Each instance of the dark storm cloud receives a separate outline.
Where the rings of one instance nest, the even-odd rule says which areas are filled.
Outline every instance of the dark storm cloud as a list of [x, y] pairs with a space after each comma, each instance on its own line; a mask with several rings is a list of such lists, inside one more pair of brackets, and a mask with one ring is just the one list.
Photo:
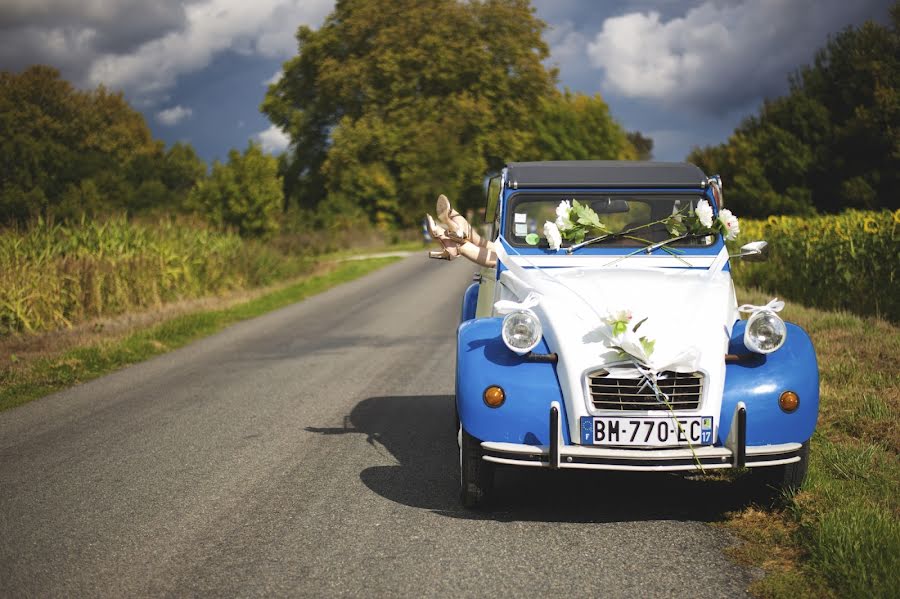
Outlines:
[[32, 64], [50, 64], [60, 69], [66, 78], [85, 85], [91, 63], [97, 56], [107, 53], [118, 54], [132, 52], [148, 41], [184, 27], [187, 23], [184, 2], [177, 0], [162, 0], [151, 2], [139, 0], [4, 0], [0, 9], [0, 69], [18, 71]]
[[171, 31], [180, 29], [186, 24], [185, 3], [179, 0], [162, 0], [151, 2], [140, 0], [93, 0], [89, 1], [69, 0], [4, 0], [0, 13], [0, 29], [5, 33], [28, 32], [40, 39], [40, 32], [63, 31], [75, 37], [84, 32], [91, 36], [94, 49], [103, 52], [126, 52], [147, 41]]

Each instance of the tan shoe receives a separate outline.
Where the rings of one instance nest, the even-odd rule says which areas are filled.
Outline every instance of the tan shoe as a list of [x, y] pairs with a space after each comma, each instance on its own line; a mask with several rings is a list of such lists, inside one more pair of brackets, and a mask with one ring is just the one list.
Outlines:
[[438, 198], [436, 204], [436, 209], [439, 221], [447, 226], [447, 235], [455, 240], [462, 241], [471, 240], [471, 227], [465, 218], [459, 213], [452, 208], [448, 199], [445, 195], [441, 194]]
[[426, 214], [427, 226], [432, 238], [442, 245], [442, 251], [429, 251], [429, 258], [436, 259], [442, 259], [451, 261], [459, 255], [459, 243], [449, 236], [446, 230], [436, 224], [430, 214]]

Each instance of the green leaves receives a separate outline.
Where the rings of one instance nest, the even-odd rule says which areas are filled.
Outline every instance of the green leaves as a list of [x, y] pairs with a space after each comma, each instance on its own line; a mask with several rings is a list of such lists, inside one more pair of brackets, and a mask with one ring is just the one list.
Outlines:
[[575, 244], [583, 242], [588, 234], [595, 235], [600, 235], [607, 232], [607, 227], [600, 221], [596, 212], [587, 205], [585, 205], [572, 198], [569, 210], [569, 220], [573, 226], [560, 230], [562, 238]]
[[481, 179], [486, 171], [500, 168], [510, 156], [522, 156], [531, 145], [533, 135], [530, 123], [541, 99], [555, 94], [555, 74], [543, 66], [549, 50], [541, 36], [544, 26], [533, 14], [529, 3], [518, 0], [466, 1], [450, 0], [397, 0], [387, 3], [366, 1], [338, 2], [319, 30], [299, 29], [299, 54], [284, 64], [284, 78], [271, 86], [260, 109], [292, 138], [291, 189], [305, 209], [315, 207], [321, 200], [357, 202], [373, 222], [412, 224], [432, 205], [437, 192], [446, 194], [461, 213], [482, 205]]
[[279, 226], [278, 220], [284, 201], [281, 178], [278, 174], [278, 160], [272, 156], [263, 153], [259, 145], [251, 142], [243, 154], [234, 149], [229, 152], [229, 162], [225, 164], [216, 162], [209, 178], [197, 186], [191, 193], [190, 200], [194, 207], [206, 213], [214, 223], [236, 228], [244, 237], [267, 237], [277, 231]]
[[639, 341], [646, 355], [649, 356], [653, 353], [655, 346], [656, 341], [649, 339], [645, 336], [639, 338]]
[[573, 199], [572, 204], [572, 221], [585, 226], [590, 229], [606, 231], [605, 225], [601, 223], [598, 216], [595, 211], [585, 204], [582, 204]]
[[190, 187], [206, 174], [206, 166], [187, 144], [176, 144], [167, 153], [162, 142], [154, 139], [141, 113], [131, 107], [121, 93], [111, 93], [102, 86], [86, 91], [76, 89], [52, 67], [35, 65], [20, 73], [0, 72], [0, 164], [4, 165], [0, 178], [0, 225], [24, 221], [34, 215], [52, 215], [54, 220], [77, 220], [84, 214], [91, 216], [127, 210], [132, 213], [179, 209]]
[[624, 334], [627, 330], [627, 321], [615, 321], [611, 326], [613, 335], [618, 336]]
[[887, 26], [870, 21], [856, 28], [848, 28], [832, 38], [818, 54], [813, 64], [803, 68], [791, 79], [790, 92], [785, 96], [765, 102], [757, 115], [745, 119], [725, 144], [694, 150], [687, 158], [708, 173], [721, 173], [726, 185], [726, 206], [749, 218], [764, 218], [774, 214], [810, 215], [816, 211], [835, 213], [851, 208], [870, 209], [896, 208], [896, 191], [900, 185], [900, 96], [895, 92], [900, 86], [900, 7], [895, 3], [891, 24]]
[[637, 133], [628, 135], [611, 115], [607, 104], [599, 94], [591, 96], [566, 90], [561, 93], [556, 92], [543, 99], [534, 110], [530, 130], [534, 136], [533, 142], [526, 150], [523, 160], [601, 160], [648, 159], [653, 142]]

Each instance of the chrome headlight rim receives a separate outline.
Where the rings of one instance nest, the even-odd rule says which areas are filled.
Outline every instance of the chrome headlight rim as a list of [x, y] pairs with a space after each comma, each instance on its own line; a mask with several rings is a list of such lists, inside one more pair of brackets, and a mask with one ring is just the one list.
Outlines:
[[[505, 345], [511, 351], [519, 355], [524, 355], [530, 353], [540, 342], [542, 338], [542, 326], [540, 321], [535, 312], [529, 309], [519, 309], [504, 316], [501, 326], [501, 336]], [[528, 342], [524, 344], [520, 343], [517, 345], [512, 342], [512, 327], [521, 325], [530, 328]]]
[[[764, 354], [769, 354], [775, 352], [783, 346], [787, 337], [787, 328], [782, 318], [775, 312], [771, 310], [759, 310], [750, 315], [747, 321], [744, 333], [744, 346], [755, 353]], [[774, 346], [770, 347], [762, 347], [761, 341], [755, 328], [760, 321], [768, 318], [773, 318], [776, 322], [777, 333], [780, 334], [780, 338]]]

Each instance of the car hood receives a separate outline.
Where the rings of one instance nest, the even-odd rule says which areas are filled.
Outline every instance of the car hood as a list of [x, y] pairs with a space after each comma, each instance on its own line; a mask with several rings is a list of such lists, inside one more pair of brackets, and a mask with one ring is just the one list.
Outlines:
[[631, 327], [646, 318], [637, 333], [655, 341], [655, 348], [650, 357], [650, 366], [657, 370], [702, 371], [705, 376], [703, 412], [718, 415], [724, 383], [724, 359], [732, 326], [738, 316], [732, 282], [728, 271], [713, 272], [702, 269], [575, 269], [518, 269], [515, 273], [505, 270], [500, 277], [498, 298], [529, 303], [540, 318], [548, 346], [559, 355], [557, 372], [567, 407], [573, 439], [577, 438], [578, 416], [590, 414], [584, 381], [587, 373], [602, 367], [624, 362], [618, 352], [612, 351], [600, 330], [604, 328], [603, 317], [609, 312], [628, 310], [632, 313]]

